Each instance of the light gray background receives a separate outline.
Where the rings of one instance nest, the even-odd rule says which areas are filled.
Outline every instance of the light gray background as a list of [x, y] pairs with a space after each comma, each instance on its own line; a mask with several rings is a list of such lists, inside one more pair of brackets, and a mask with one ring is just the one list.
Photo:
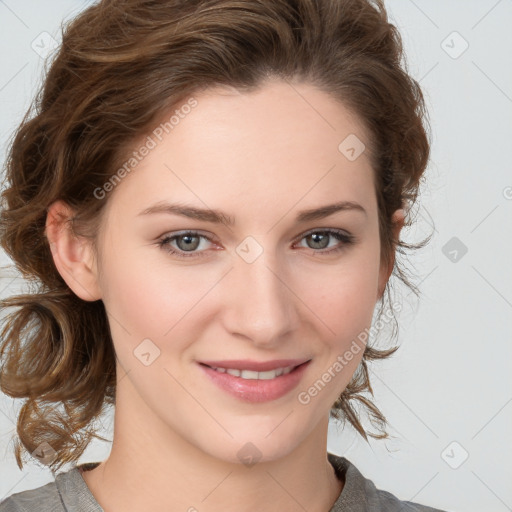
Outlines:
[[[364, 442], [348, 426], [343, 432], [332, 422], [328, 450], [345, 456], [378, 486], [406, 499], [448, 510], [499, 512], [512, 510], [512, 370], [512, 60], [512, 0], [477, 0], [467, 1], [386, 0], [390, 16], [403, 35], [410, 72], [421, 83], [427, 99], [433, 134], [433, 148], [416, 229], [405, 233], [407, 240], [414, 241], [434, 230], [433, 242], [410, 260], [423, 295], [418, 302], [403, 290], [404, 309], [400, 316], [400, 351], [390, 360], [373, 365], [371, 370], [376, 402], [389, 420], [392, 440]], [[44, 60], [30, 47], [46, 31], [59, 41], [59, 25], [91, 2], [58, 0], [34, 1], [0, 0], [0, 104], [0, 161], [4, 160], [8, 139], [27, 108], [40, 80]], [[19, 401], [0, 395], [0, 498], [52, 481], [51, 472], [34, 462], [20, 472], [11, 451]], [[5, 268], [0, 277], [1, 297], [12, 294], [24, 284]], [[111, 445], [95, 441], [80, 462], [106, 459]], [[112, 415], [105, 415], [102, 433], [110, 437]], [[10, 263], [2, 253], [1, 265]], [[468, 249], [462, 256], [461, 243]]]

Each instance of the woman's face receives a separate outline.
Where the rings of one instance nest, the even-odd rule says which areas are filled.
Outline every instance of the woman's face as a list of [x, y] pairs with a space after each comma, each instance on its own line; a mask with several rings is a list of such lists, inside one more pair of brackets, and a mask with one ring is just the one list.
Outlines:
[[[107, 312], [119, 365], [117, 407], [125, 408], [124, 420], [144, 426], [150, 438], [171, 435], [221, 460], [239, 462], [249, 450], [262, 461], [282, 457], [325, 428], [331, 406], [350, 380], [361, 359], [364, 346], [357, 337], [370, 327], [375, 305], [388, 277], [389, 268], [381, 267], [376, 194], [368, 155], [362, 145], [369, 143], [361, 126], [342, 105], [310, 85], [271, 81], [255, 93], [243, 94], [230, 89], [212, 89], [194, 96], [196, 102], [163, 117], [162, 123], [176, 115], [172, 124], [158, 128], [136, 148], [140, 161], [103, 200], [108, 201], [99, 236], [98, 284]], [[237, 376], [206, 368], [205, 361], [211, 366], [252, 369], [250, 363], [270, 363], [270, 368], [306, 364], [291, 373], [280, 375], [243, 373]], [[349, 201], [353, 207], [322, 212], [323, 207]], [[148, 214], [148, 209], [166, 203], [175, 205], [174, 210], [162, 208]]]

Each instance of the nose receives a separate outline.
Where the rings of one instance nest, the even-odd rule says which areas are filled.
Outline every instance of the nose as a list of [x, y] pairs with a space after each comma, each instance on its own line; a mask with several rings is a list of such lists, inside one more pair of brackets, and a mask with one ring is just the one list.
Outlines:
[[290, 274], [287, 270], [284, 261], [279, 261], [270, 250], [264, 250], [254, 261], [249, 262], [242, 257], [236, 255], [234, 259], [234, 266], [224, 284], [227, 308], [224, 318], [225, 326], [232, 335], [241, 335], [251, 341], [253, 345], [268, 348], [278, 347], [284, 336], [296, 330], [299, 320], [297, 305], [298, 298], [294, 295]]

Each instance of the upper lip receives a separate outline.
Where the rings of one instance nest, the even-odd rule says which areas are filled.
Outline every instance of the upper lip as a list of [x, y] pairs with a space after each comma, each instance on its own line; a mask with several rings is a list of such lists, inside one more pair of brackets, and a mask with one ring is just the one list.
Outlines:
[[283, 359], [261, 362], [250, 360], [229, 360], [207, 361], [199, 361], [199, 363], [216, 368], [220, 368], [244, 370], [256, 371], [259, 372], [268, 371], [280, 368], [293, 367], [298, 366], [311, 360], [306, 358], [307, 359]]

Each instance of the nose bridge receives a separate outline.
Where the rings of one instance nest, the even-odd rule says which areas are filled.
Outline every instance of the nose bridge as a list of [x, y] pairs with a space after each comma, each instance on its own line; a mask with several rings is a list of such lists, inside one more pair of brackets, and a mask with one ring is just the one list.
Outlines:
[[257, 344], [272, 344], [294, 327], [296, 320], [294, 297], [288, 286], [283, 259], [276, 256], [276, 251], [270, 248], [263, 248], [262, 244], [249, 237], [237, 247], [233, 270], [231, 273], [229, 285], [231, 298], [230, 302], [232, 315], [229, 327], [232, 331], [243, 334]]

